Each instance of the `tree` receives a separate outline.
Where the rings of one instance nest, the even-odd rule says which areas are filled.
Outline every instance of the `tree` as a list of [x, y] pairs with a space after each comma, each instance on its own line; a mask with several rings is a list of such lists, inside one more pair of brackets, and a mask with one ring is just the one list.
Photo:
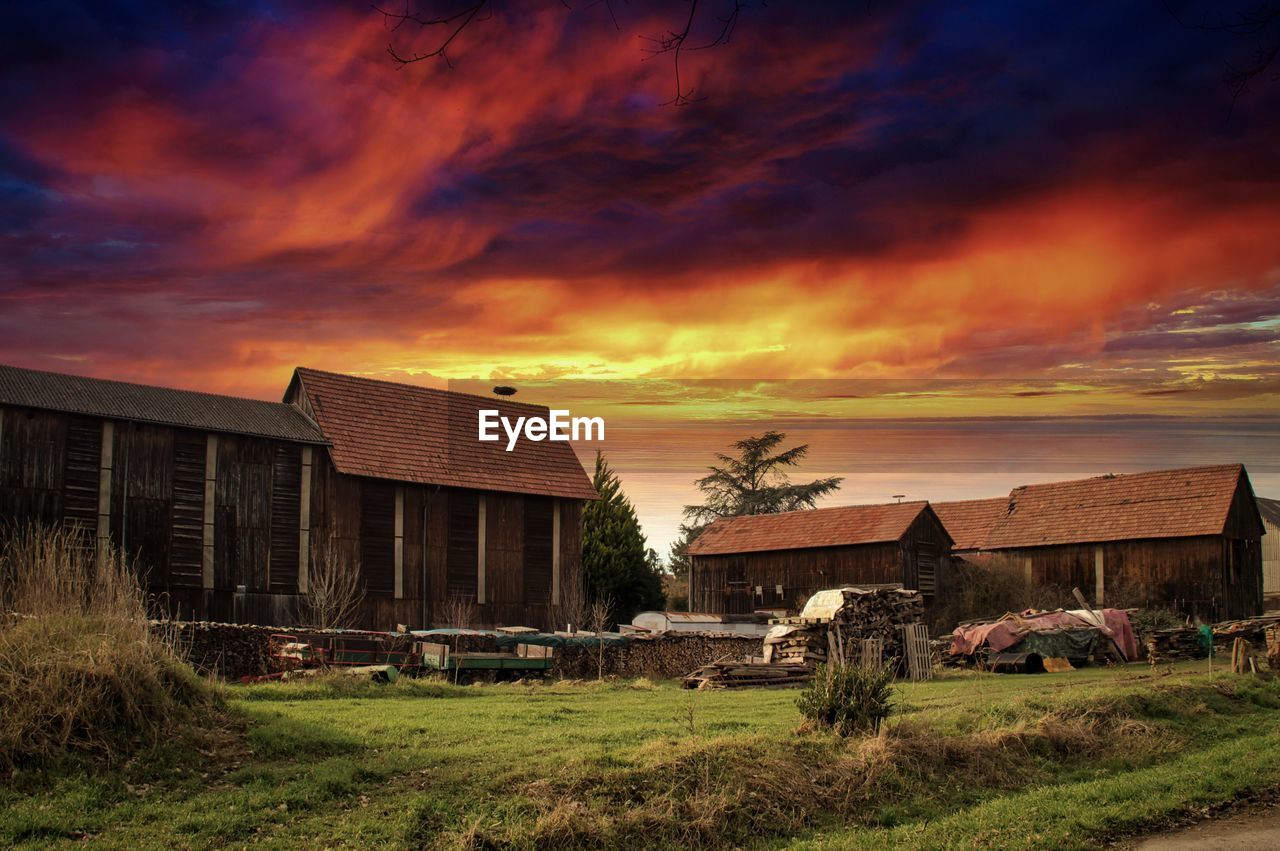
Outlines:
[[716, 454], [721, 465], [708, 467], [709, 474], [694, 482], [706, 497], [704, 504], [685, 506], [684, 515], [691, 523], [681, 527], [684, 537], [691, 541], [704, 525], [720, 517], [762, 514], [814, 508], [819, 498], [838, 489], [844, 479], [832, 477], [799, 484], [791, 484], [785, 468], [797, 466], [807, 454], [809, 447], [805, 444], [784, 451], [774, 452], [787, 435], [771, 430], [758, 437], [749, 437], [733, 443], [738, 455]]
[[328, 538], [317, 542], [313, 548], [307, 589], [302, 596], [303, 617], [309, 626], [320, 629], [337, 629], [351, 627], [358, 618], [365, 599], [365, 589], [360, 573], [359, 560], [344, 552], [339, 540], [332, 533]]
[[671, 545], [667, 564], [675, 577], [687, 580], [690, 567], [688, 548], [710, 522], [720, 517], [773, 513], [814, 508], [820, 497], [839, 489], [843, 478], [831, 477], [800, 484], [791, 484], [785, 468], [797, 466], [808, 453], [807, 443], [778, 453], [774, 451], [785, 440], [786, 434], [770, 430], [757, 437], [749, 437], [733, 443], [737, 456], [716, 453], [721, 465], [708, 467], [709, 474], [696, 481], [696, 486], [707, 496], [704, 504], [684, 506], [686, 522], [680, 526], [680, 537]]
[[620, 620], [629, 620], [638, 611], [662, 607], [664, 602], [660, 577], [651, 567], [646, 542], [633, 506], [622, 491], [620, 481], [601, 453], [597, 453], [593, 481], [600, 498], [587, 504], [583, 514], [583, 569], [588, 591], [593, 599], [607, 598], [613, 602], [613, 613]]

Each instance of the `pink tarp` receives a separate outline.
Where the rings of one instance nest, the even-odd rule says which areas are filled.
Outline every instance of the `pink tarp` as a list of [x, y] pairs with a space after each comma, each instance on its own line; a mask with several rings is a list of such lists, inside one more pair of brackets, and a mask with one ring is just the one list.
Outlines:
[[1096, 628], [1114, 641], [1126, 660], [1137, 659], [1137, 645], [1135, 635], [1127, 613], [1121, 610], [1107, 608], [1100, 611], [1102, 623], [1097, 622], [1098, 613], [1085, 610], [1042, 612], [1027, 611], [1019, 614], [1011, 613], [992, 623], [957, 627], [953, 633], [951, 652], [955, 655], [971, 655], [985, 643], [993, 652], [1000, 652], [1020, 642], [1024, 636], [1033, 631], [1069, 628]]

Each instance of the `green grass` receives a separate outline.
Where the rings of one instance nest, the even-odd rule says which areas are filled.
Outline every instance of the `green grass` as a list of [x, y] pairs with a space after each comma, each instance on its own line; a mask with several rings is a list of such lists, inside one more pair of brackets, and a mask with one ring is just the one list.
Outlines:
[[687, 692], [667, 683], [457, 686], [403, 678], [391, 687], [328, 681], [229, 688], [235, 728], [156, 748], [112, 770], [17, 775], [0, 790], [0, 846], [42, 847], [91, 839], [101, 847], [140, 848], [273, 846], [444, 847], [686, 847], [690, 845], [826, 848], [903, 846], [1090, 847], [1121, 833], [1160, 823], [1188, 808], [1218, 803], [1280, 782], [1280, 684], [1227, 675], [1205, 676], [1202, 662], [1154, 675], [1144, 666], [1033, 676], [955, 674], [930, 683], [902, 685], [884, 738], [843, 741], [828, 734], [798, 732], [797, 691]]

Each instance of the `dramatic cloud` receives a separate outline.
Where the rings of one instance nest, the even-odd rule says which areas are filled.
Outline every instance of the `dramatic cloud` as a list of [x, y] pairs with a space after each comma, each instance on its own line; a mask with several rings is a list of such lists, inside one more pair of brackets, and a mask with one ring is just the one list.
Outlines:
[[1044, 4], [781, 4], [746, 10], [730, 46], [688, 54], [683, 73], [705, 98], [685, 107], [664, 106], [675, 86], [667, 60], [642, 61], [639, 37], [674, 26], [685, 3], [621, 5], [618, 30], [601, 3], [571, 12], [558, 3], [504, 9], [462, 34], [450, 60], [397, 70], [383, 51], [389, 37], [382, 18], [361, 4], [133, 5], [49, 4], [6, 12], [0, 97], [0, 361], [275, 396], [294, 363], [431, 381], [464, 376], [874, 377], [1142, 377], [1194, 391], [1207, 379], [1255, 380], [1259, 399], [1274, 398], [1280, 276], [1280, 87], [1260, 88], [1233, 105], [1219, 82], [1223, 65], [1248, 44], [1183, 28], [1156, 3]]

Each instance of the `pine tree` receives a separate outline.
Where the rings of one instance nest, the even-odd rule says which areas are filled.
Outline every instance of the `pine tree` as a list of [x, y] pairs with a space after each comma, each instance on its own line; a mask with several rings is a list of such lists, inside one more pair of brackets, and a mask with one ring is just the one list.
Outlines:
[[587, 504], [583, 514], [583, 568], [588, 590], [595, 597], [608, 596], [615, 604], [615, 615], [620, 623], [629, 621], [638, 611], [663, 607], [664, 601], [660, 575], [650, 564], [646, 542], [633, 506], [622, 490], [620, 481], [601, 453], [597, 453], [593, 482], [600, 498]]

